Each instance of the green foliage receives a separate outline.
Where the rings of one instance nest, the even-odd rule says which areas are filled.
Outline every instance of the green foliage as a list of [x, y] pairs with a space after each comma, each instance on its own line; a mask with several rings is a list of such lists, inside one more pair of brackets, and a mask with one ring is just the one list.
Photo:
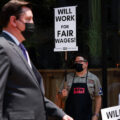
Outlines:
[[101, 56], [101, 43], [102, 45], [101, 36], [101, 32], [96, 29], [98, 28], [90, 27], [89, 31], [88, 35], [89, 33], [89, 39], [88, 44], [90, 48], [90, 52], [91, 56]]
[[101, 57], [102, 42], [101, 37], [101, 18], [100, 5], [101, 7], [100, 2], [100, 0], [92, 0], [91, 5], [91, 15], [90, 13], [91, 17], [91, 21], [88, 33], [89, 38], [88, 45], [90, 49], [90, 52], [91, 56], [96, 57]]

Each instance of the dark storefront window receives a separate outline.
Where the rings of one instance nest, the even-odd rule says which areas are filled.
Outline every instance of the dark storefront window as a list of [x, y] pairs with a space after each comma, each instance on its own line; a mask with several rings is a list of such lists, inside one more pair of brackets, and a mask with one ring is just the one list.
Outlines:
[[[97, 67], [98, 68], [102, 67], [102, 61], [104, 56], [102, 56], [102, 52], [106, 52], [106, 59], [107, 67], [114, 67], [120, 66], [120, 46], [119, 48], [120, 38], [120, 17], [119, 13], [120, 9], [120, 5], [119, 0], [108, 0], [104, 2], [104, 7], [105, 5], [104, 11], [101, 4], [101, 0], [97, 0], [100, 2], [96, 2], [96, 3], [91, 0], [37, 0], [32, 0], [30, 1], [33, 5], [34, 21], [35, 21], [36, 29], [34, 36], [33, 36], [28, 40], [25, 43], [28, 49], [31, 58], [33, 62], [38, 69], [61, 69], [65, 67], [65, 53], [63, 52], [55, 52], [53, 51], [55, 46], [54, 43], [54, 8], [60, 7], [71, 6], [77, 6], [76, 12], [77, 16], [77, 40], [78, 52], [88, 57], [89, 63], [89, 68], [93, 68]], [[67, 65], [68, 68], [73, 68], [72, 63], [77, 52], [68, 52], [68, 56]], [[103, 21], [105, 25], [106, 26], [102, 26], [102, 22], [101, 21], [103, 18], [101, 11], [103, 10], [104, 12], [104, 16], [105, 16]], [[10, 0], [0, 1], [0, 9], [5, 3]], [[102, 42], [104, 38], [106, 42], [106, 44], [104, 48], [102, 48]], [[105, 34], [104, 34], [102, 30], [103, 30], [104, 28]], [[101, 50], [105, 48], [105, 51]], [[91, 26], [95, 26], [93, 27], [91, 29]]]
[[[101, 59], [102, 54], [101, 45], [102, 41], [101, 34], [101, 19], [100, 8], [101, 10], [100, 0], [97, 0], [100, 2], [96, 2], [96, 3], [91, 0], [39, 0], [32, 0], [30, 1], [33, 5], [34, 21], [36, 26], [36, 30], [34, 36], [32, 36], [28, 41], [27, 39], [25, 43], [29, 52], [31, 58], [33, 62], [38, 69], [63, 69], [66, 65], [68, 69], [69, 68], [73, 68], [73, 63], [75, 55], [78, 53], [87, 57], [89, 61], [89, 67], [91, 68], [97, 67], [101, 67], [102, 57]], [[53, 51], [55, 46], [54, 41], [54, 8], [60, 7], [64, 7], [67, 6], [77, 6], [76, 10], [77, 20], [77, 40], [78, 52], [68, 52], [68, 59], [66, 64], [65, 62], [65, 53], [63, 52], [55, 52]], [[6, 2], [2, 2], [1, 7], [4, 3]]]
[[[42, 69], [63, 69], [65, 66], [65, 53], [63, 52], [54, 52], [54, 29], [54, 8], [58, 7], [71, 6], [77, 6], [77, 44], [79, 48], [79, 52], [82, 54], [87, 55], [88, 59], [90, 57], [89, 48], [88, 43], [87, 45], [88, 37], [88, 31], [90, 19], [89, 18], [89, 7], [88, 0], [79, 0], [81, 1], [75, 0], [57, 0], [59, 1], [53, 0], [46, 0], [38, 2], [33, 1], [34, 6], [33, 9], [34, 14], [34, 18], [36, 25], [36, 31], [34, 35], [30, 40], [26, 41], [26, 46], [27, 44], [28, 48], [31, 58], [35, 64], [37, 68]], [[74, 57], [77, 52], [68, 52], [68, 56], [67, 65], [68, 68], [72, 68], [73, 67], [72, 62], [73, 64]]]

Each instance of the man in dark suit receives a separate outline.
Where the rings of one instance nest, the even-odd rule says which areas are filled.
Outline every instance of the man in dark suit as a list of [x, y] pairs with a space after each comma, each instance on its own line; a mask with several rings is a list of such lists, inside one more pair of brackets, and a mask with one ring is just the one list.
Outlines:
[[0, 14], [0, 25], [2, 26], [2, 30], [3, 30], [0, 36], [0, 120], [45, 120], [47, 119], [47, 115], [51, 116], [55, 116], [61, 119], [66, 120], [73, 120], [72, 118], [67, 115], [53, 103], [46, 98], [45, 98], [44, 94], [44, 90], [42, 78], [41, 76], [34, 66], [31, 62], [28, 54], [25, 48], [22, 43], [29, 34], [30, 36], [34, 29], [33, 15], [30, 7], [28, 2], [15, 0], [11, 0], [3, 6], [3, 7]]

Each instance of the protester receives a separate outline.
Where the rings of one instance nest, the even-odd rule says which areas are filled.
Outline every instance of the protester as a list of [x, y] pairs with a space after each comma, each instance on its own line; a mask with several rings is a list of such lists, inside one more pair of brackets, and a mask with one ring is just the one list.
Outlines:
[[[66, 81], [63, 82], [61, 86], [62, 98], [64, 98], [64, 100], [66, 96], [65, 108], [65, 112], [69, 115], [71, 116], [76, 120], [98, 120], [100, 108], [101, 108], [101, 103], [102, 99], [101, 97], [102, 93], [102, 89], [100, 83], [100, 82], [97, 76], [92, 73], [88, 71], [88, 60], [83, 57], [79, 55], [75, 57], [75, 73], [69, 73], [66, 78], [67, 78]], [[95, 100], [95, 105], [94, 112], [92, 112], [92, 101]]]

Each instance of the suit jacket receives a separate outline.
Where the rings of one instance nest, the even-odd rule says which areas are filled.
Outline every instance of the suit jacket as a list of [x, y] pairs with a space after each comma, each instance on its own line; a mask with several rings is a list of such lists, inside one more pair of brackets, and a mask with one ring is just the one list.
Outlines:
[[34, 66], [33, 64], [31, 69], [30, 66], [29, 66], [21, 50], [7, 34], [3, 33], [0, 36], [0, 120], [46, 120], [47, 116], [47, 115], [54, 116], [61, 118], [66, 114], [53, 103], [44, 96], [44, 91], [43, 82], [42, 78], [40, 74]]

